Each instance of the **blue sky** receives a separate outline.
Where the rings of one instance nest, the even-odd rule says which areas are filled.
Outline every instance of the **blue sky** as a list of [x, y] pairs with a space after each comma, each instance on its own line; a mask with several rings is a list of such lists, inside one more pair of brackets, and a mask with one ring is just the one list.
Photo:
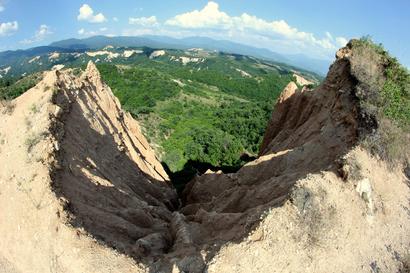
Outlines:
[[387, 49], [401, 60], [406, 66], [410, 68], [410, 55], [409, 51], [410, 37], [410, 0], [347, 0], [343, 1], [295, 0], [291, 1], [267, 0], [216, 0], [212, 1], [200, 0], [169, 0], [165, 1], [155, 0], [146, 1], [130, 0], [87, 0], [83, 1], [71, 0], [0, 0], [0, 51], [12, 49], [26, 48], [48, 44], [53, 41], [75, 37], [80, 38], [96, 35], [136, 35], [147, 34], [166, 35], [175, 37], [194, 36], [207, 36], [218, 39], [225, 39], [265, 48], [281, 53], [292, 54], [302, 53], [314, 58], [325, 59], [333, 58], [335, 51], [350, 38], [371, 35], [373, 39], [384, 44]]

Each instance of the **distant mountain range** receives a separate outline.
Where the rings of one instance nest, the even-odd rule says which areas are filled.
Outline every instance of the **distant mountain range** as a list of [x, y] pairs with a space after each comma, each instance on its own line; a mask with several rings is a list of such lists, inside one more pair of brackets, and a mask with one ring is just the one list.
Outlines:
[[331, 61], [314, 59], [302, 54], [294, 55], [279, 54], [266, 49], [249, 46], [225, 40], [217, 40], [205, 37], [190, 37], [178, 39], [164, 36], [144, 35], [146, 36], [136, 36], [132, 37], [124, 36], [113, 37], [99, 36], [95, 36], [83, 39], [69, 39], [55, 42], [47, 46], [38, 47], [26, 50], [6, 51], [0, 53], [0, 65], [7, 63], [7, 60], [21, 56], [28, 57], [58, 51], [74, 52], [78, 50], [91, 49], [98, 49], [109, 45], [117, 47], [147, 47], [161, 49], [165, 48], [170, 49], [179, 49], [200, 48], [250, 56], [287, 64], [294, 66], [323, 75], [327, 73]]

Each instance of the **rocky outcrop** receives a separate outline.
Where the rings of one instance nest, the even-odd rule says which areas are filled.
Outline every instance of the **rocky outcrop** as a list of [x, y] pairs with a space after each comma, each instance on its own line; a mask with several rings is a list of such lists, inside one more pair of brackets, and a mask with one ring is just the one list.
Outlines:
[[[241, 227], [245, 225], [252, 226], [252, 222], [259, 219], [252, 219], [251, 215], [258, 215], [267, 208], [281, 205], [288, 199], [291, 189], [297, 181], [308, 174], [336, 168], [335, 161], [349, 151], [358, 140], [359, 115], [359, 105], [354, 93], [356, 81], [350, 74], [350, 65], [348, 59], [338, 59], [332, 66], [326, 79], [322, 85], [314, 90], [305, 88], [298, 90], [296, 84], [292, 82], [286, 87], [280, 96], [267, 128], [260, 150], [260, 157], [256, 160], [247, 164], [234, 174], [212, 174], [199, 177], [190, 183], [185, 192], [185, 207], [181, 210], [195, 221], [202, 223], [220, 221], [220, 230], [212, 234], [212, 238], [231, 240], [243, 232], [248, 232]], [[228, 225], [227, 218], [231, 221]]]
[[[141, 260], [161, 254], [172, 246], [173, 236], [169, 227], [173, 218], [172, 213], [179, 205], [175, 190], [170, 185], [169, 178], [142, 134], [138, 124], [128, 113], [122, 111], [119, 103], [110, 90], [102, 81], [98, 71], [92, 62], [80, 78], [67, 71], [47, 71], [43, 81], [13, 102], [16, 107], [12, 113], [3, 116], [0, 130], [3, 144], [0, 159], [3, 167], [0, 171], [2, 181], [0, 203], [2, 207], [0, 230], [0, 255], [24, 272], [48, 272], [51, 262], [63, 272], [127, 272], [137, 266], [125, 257], [114, 258], [118, 254], [110, 249], [115, 249], [119, 252]], [[112, 265], [94, 265], [99, 259], [116, 260]], [[26, 256], [39, 261], [34, 268], [31, 262], [24, 262]]]
[[[335, 221], [342, 225], [353, 226], [359, 230], [383, 230], [384, 220], [393, 224], [395, 215], [389, 215], [386, 219], [384, 214], [376, 211], [375, 202], [382, 206], [388, 206], [404, 217], [406, 209], [398, 209], [397, 204], [381, 201], [399, 188], [404, 192], [398, 199], [407, 209], [406, 200], [409, 195], [409, 190], [402, 177], [389, 192], [382, 192], [385, 187], [379, 176], [370, 173], [364, 174], [363, 166], [378, 165], [377, 160], [358, 148], [359, 140], [377, 129], [377, 122], [362, 110], [358, 94], [362, 81], [352, 73], [352, 68], [357, 62], [350, 57], [361, 54], [350, 44], [336, 54], [337, 58], [323, 83], [314, 90], [307, 88], [298, 89], [295, 83], [290, 83], [280, 95], [265, 133], [260, 149], [259, 158], [247, 164], [236, 173], [226, 174], [209, 172], [195, 179], [188, 184], [184, 192], [184, 206], [181, 210], [189, 221], [196, 223], [195, 228], [201, 230], [200, 236], [194, 238], [194, 243], [205, 246], [218, 245], [228, 242], [250, 242], [263, 240], [265, 232], [269, 232], [265, 246], [286, 254], [276, 252], [264, 254], [265, 259], [280, 260], [289, 265], [289, 269], [284, 269], [279, 262], [271, 262], [277, 266], [274, 272], [313, 272], [366, 271], [369, 266], [363, 267], [364, 262], [372, 263], [367, 257], [347, 265], [335, 258], [330, 262], [340, 265], [337, 269], [321, 265], [321, 255], [313, 247], [317, 240], [327, 249], [332, 247], [332, 240], [336, 245], [349, 244], [351, 248], [381, 258], [389, 270], [397, 267], [394, 260], [383, 258], [383, 251], [373, 251], [362, 245], [364, 241], [352, 242], [348, 239], [341, 238], [339, 234], [348, 234], [350, 228], [340, 229], [336, 228]], [[217, 265], [207, 272], [229, 271], [223, 262], [231, 265], [242, 264], [232, 272], [259, 272], [254, 267], [241, 262], [242, 258], [251, 264], [251, 259], [243, 258], [254, 251], [262, 253], [262, 249], [242, 243], [238, 246], [231, 246], [218, 253], [214, 261]], [[410, 231], [402, 228], [389, 239], [383, 238], [372, 245], [377, 248], [394, 241], [395, 247], [403, 253], [405, 248], [399, 238]], [[346, 209], [343, 198], [362, 199], [366, 204], [364, 209], [357, 203]], [[337, 177], [341, 165], [354, 169], [348, 178]], [[360, 211], [365, 216], [356, 223], [349, 223], [349, 214], [355, 214]], [[293, 230], [292, 226], [300, 226], [291, 234], [303, 241], [291, 240], [280, 225], [289, 230]], [[289, 256], [310, 257], [310, 263], [294, 260]], [[350, 181], [346, 195], [337, 197], [337, 192], [344, 192], [346, 179]], [[270, 268], [261, 261], [253, 264], [270, 272]], [[276, 216], [263, 224], [259, 224], [266, 214]], [[383, 171], [376, 171], [388, 180], [395, 179]], [[313, 250], [302, 250], [304, 243], [311, 246]], [[335, 234], [332, 239], [325, 237], [328, 232]], [[308, 263], [315, 269], [308, 271]], [[280, 240], [287, 238], [283, 245]], [[272, 247], [278, 243], [282, 247]], [[409, 218], [398, 221], [407, 222]], [[344, 158], [350, 158], [348, 164]]]
[[171, 237], [167, 225], [172, 217], [171, 212], [178, 208], [177, 196], [170, 186], [167, 175], [143, 136], [137, 123], [129, 114], [122, 111], [119, 103], [110, 90], [102, 81], [99, 73], [94, 64], [90, 62], [85, 72], [79, 80], [65, 73], [58, 73], [56, 84], [59, 91], [54, 97], [55, 102], [63, 111], [59, 118], [55, 133], [60, 149], [58, 153], [59, 167], [53, 174], [54, 178], [53, 186], [58, 196], [65, 199], [69, 208], [72, 225], [85, 228], [89, 233], [119, 250], [132, 256], [146, 256], [161, 253], [170, 245]]
[[308, 80], [301, 76], [295, 73], [294, 72], [293, 76], [295, 79], [298, 85], [299, 84], [301, 86], [310, 85], [315, 84], [312, 81]]

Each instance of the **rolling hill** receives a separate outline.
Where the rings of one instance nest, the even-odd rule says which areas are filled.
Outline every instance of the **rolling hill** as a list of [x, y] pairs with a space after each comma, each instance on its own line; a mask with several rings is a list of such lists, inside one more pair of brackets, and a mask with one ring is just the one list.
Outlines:
[[163, 36], [146, 35], [144, 36], [137, 36], [131, 37], [123, 36], [115, 37], [97, 36], [81, 39], [70, 39], [54, 42], [48, 46], [38, 47], [26, 50], [0, 52], [0, 64], [6, 67], [12, 64], [14, 59], [23, 56], [34, 56], [55, 51], [65, 51], [72, 52], [103, 48], [110, 45], [117, 47], [147, 47], [157, 49], [175, 49], [186, 50], [190, 48], [201, 48], [212, 51], [214, 50], [222, 52], [251, 56], [271, 61], [298, 67], [306, 70], [315, 72], [323, 76], [327, 73], [330, 64], [330, 60], [318, 60], [302, 54], [296, 55], [292, 55], [278, 54], [267, 49], [250, 46], [225, 40], [217, 40], [205, 37], [188, 37], [179, 39]]

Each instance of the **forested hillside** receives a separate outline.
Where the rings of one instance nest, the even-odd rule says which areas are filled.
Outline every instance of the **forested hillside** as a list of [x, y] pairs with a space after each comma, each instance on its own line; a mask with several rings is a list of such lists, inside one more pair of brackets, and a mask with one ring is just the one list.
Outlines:
[[181, 171], [189, 161], [205, 163], [220, 167], [227, 166], [231, 167], [240, 166], [243, 162], [241, 158], [257, 154], [259, 145], [274, 102], [280, 92], [289, 81], [293, 80], [293, 75], [248, 57], [222, 54], [186, 64], [170, 61], [165, 55], [152, 62], [142, 58], [132, 65], [124, 65], [102, 64], [98, 66], [104, 79], [127, 110], [139, 119], [144, 127], [147, 136], [172, 172]]

